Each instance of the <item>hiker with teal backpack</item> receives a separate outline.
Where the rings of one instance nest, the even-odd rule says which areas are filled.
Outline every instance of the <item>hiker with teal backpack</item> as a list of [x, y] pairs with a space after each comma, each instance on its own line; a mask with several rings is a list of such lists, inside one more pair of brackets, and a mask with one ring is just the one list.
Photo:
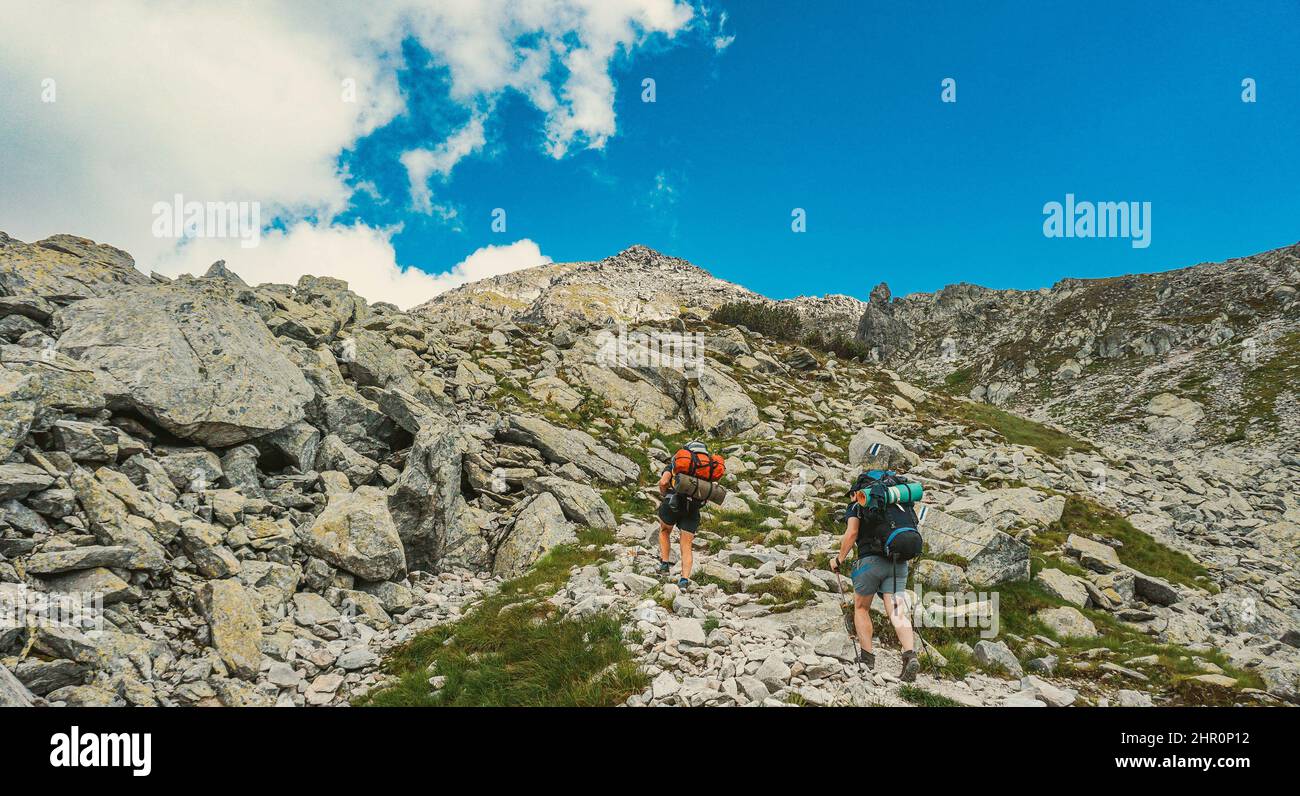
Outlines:
[[850, 564], [850, 575], [854, 588], [854, 622], [858, 642], [857, 661], [871, 670], [875, 662], [872, 643], [873, 627], [869, 610], [874, 598], [879, 595], [904, 652], [900, 677], [905, 683], [914, 681], [921, 667], [915, 651], [913, 630], [904, 596], [909, 570], [909, 562], [920, 554], [922, 545], [914, 503], [921, 498], [921, 485], [907, 480], [890, 471], [873, 470], [860, 474], [849, 491], [850, 502], [844, 514], [847, 526], [838, 553], [830, 565], [836, 577], [845, 563]]

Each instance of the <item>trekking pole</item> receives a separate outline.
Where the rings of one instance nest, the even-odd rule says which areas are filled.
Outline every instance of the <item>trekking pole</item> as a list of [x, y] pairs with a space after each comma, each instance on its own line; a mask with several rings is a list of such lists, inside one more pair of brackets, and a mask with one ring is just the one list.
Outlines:
[[[843, 600], [843, 592], [840, 580], [840, 573], [837, 571], [832, 572], [837, 594], [840, 599], [838, 601], [841, 607], [841, 615], [846, 627], [846, 631], [854, 648], [856, 659], [856, 653], [859, 647], [855, 626], [853, 622], [851, 606]], [[844, 607], [850, 607], [850, 611], [845, 614]]]

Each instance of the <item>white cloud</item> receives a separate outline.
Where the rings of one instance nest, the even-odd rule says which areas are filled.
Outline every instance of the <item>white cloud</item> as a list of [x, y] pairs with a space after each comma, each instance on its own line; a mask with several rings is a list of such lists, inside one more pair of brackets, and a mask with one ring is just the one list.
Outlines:
[[[430, 178], [436, 174], [445, 180], [459, 160], [481, 149], [485, 143], [483, 120], [481, 115], [475, 114], [463, 127], [434, 149], [415, 149], [404, 152], [400, 159], [408, 174], [412, 204], [417, 211], [431, 215], [435, 209], [432, 200], [432, 190], [429, 184]], [[444, 219], [449, 218], [447, 209], [439, 207]]]
[[542, 254], [537, 244], [529, 239], [522, 239], [513, 243], [504, 245], [489, 245], [478, 249], [447, 272], [433, 277], [437, 288], [435, 294], [472, 282], [527, 268], [552, 262], [551, 258]]
[[225, 259], [227, 267], [250, 284], [274, 283], [295, 284], [303, 274], [333, 277], [347, 281], [353, 290], [371, 302], [386, 301], [407, 310], [445, 291], [468, 282], [551, 262], [534, 241], [525, 238], [508, 245], [491, 245], [480, 248], [446, 272], [438, 274], [397, 266], [391, 238], [398, 228], [378, 229], [363, 224], [345, 225], [319, 225], [303, 221], [283, 231], [275, 230], [264, 234], [258, 246], [249, 250], [233, 240], [193, 239], [159, 263], [158, 272], [173, 276], [185, 273], [202, 275], [215, 260]]
[[[219, 242], [191, 241], [178, 255], [176, 240], [152, 236], [153, 205], [181, 193], [187, 201], [260, 202], [263, 221], [288, 224], [289, 234], [268, 232], [259, 253], [275, 249], [297, 255], [327, 244], [341, 246], [377, 269], [376, 289], [410, 280], [392, 257], [390, 233], [360, 224], [333, 226], [333, 219], [349, 207], [353, 189], [338, 164], [341, 153], [406, 110], [397, 81], [404, 39], [414, 36], [449, 73], [452, 101], [471, 113], [468, 125], [403, 157], [417, 209], [454, 219], [455, 205], [436, 201], [429, 181], [485, 147], [484, 122], [502, 92], [517, 90], [543, 113], [545, 149], [557, 159], [579, 146], [601, 148], [616, 131], [611, 61], [657, 35], [671, 37], [689, 27], [694, 11], [684, 0], [398, 0], [360, 5], [344, 0], [266, 0], [254, 3], [162, 3], [146, 0], [88, 3], [72, 0], [48, 0], [7, 7], [0, 70], [6, 118], [0, 129], [0, 228], [27, 241], [66, 231], [116, 245], [132, 253], [145, 272], [221, 246]], [[57, 101], [42, 103], [42, 80], [55, 80]], [[373, 183], [355, 188], [374, 195]]]

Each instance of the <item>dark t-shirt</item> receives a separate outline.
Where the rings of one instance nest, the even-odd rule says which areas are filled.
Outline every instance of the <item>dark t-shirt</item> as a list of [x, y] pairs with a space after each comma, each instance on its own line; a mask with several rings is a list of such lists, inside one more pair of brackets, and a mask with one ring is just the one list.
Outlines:
[[852, 517], [857, 517], [860, 521], [856, 546], [856, 557], [861, 558], [868, 555], [879, 555], [883, 553], [883, 545], [879, 529], [880, 524], [885, 520], [879, 512], [870, 512], [862, 505], [852, 500], [846, 508], [842, 518], [845, 523]]

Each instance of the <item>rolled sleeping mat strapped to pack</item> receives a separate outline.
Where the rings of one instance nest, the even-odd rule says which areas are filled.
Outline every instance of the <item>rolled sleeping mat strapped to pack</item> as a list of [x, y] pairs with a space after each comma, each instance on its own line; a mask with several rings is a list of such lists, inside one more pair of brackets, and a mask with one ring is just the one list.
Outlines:
[[674, 479], [674, 492], [696, 500], [711, 502], [721, 506], [727, 494], [726, 490], [720, 483], [702, 480], [686, 474], [677, 474]]
[[906, 503], [910, 503], [920, 501], [923, 495], [923, 489], [921, 483], [909, 482], [893, 486], [887, 487], [887, 504]]

